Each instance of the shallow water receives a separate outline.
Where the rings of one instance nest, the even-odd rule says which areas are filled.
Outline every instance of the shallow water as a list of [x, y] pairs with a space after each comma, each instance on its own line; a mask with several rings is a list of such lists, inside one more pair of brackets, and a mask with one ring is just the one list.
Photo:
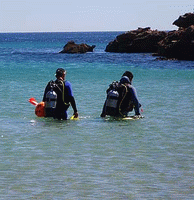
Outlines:
[[[194, 62], [188, 61], [159, 61], [149, 54], [120, 54], [104, 52], [106, 45], [117, 36], [118, 32], [103, 32], [99, 33], [66, 33], [0, 34], [1, 51], [0, 56], [0, 102], [1, 106], [0, 115], [0, 150], [1, 154], [0, 169], [0, 187], [1, 199], [194, 199], [194, 191], [193, 174], [194, 170], [193, 135], [194, 103], [193, 99], [194, 89]], [[63, 66], [67, 71], [67, 79], [71, 82], [77, 104], [80, 120], [59, 121], [51, 119], [37, 118], [34, 113], [34, 106], [27, 102], [30, 97], [35, 97], [40, 103], [47, 81], [54, 79], [55, 69]], [[103, 119], [99, 118], [106, 95], [105, 92], [109, 84], [114, 80], [119, 80], [122, 73], [127, 70], [133, 71], [134, 76], [133, 85], [137, 88], [138, 97], [143, 107], [143, 114], [144, 118], [139, 120]], [[57, 54], [70, 39], [78, 43], [84, 42], [90, 45], [97, 45], [93, 53], [70, 55], [72, 54]], [[68, 112], [69, 117], [74, 113], [71, 107]]]

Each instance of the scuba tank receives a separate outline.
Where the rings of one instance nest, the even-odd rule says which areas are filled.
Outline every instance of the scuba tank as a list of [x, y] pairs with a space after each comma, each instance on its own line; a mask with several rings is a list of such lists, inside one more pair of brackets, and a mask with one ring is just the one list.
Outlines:
[[118, 106], [119, 95], [118, 91], [114, 90], [110, 90], [107, 95], [106, 103], [105, 107], [106, 105], [106, 109], [105, 110], [107, 111], [105, 111], [107, 115], [114, 116], [117, 114], [117, 110]]
[[123, 116], [123, 115], [121, 111], [121, 107], [123, 100], [124, 100], [128, 90], [127, 91], [127, 86], [122, 83], [122, 81], [118, 82], [114, 82], [108, 87], [111, 88], [107, 90], [107, 96], [105, 104], [105, 111], [106, 115], [115, 116], [119, 115]]
[[117, 107], [117, 106], [119, 95], [118, 91], [110, 90], [112, 91], [109, 91], [107, 100], [106, 105], [106, 106], [116, 109]]
[[52, 87], [51, 90], [47, 92], [46, 97], [45, 107], [48, 108], [56, 108], [57, 99], [57, 95], [55, 91], [54, 91]]
[[53, 87], [52, 85], [50, 91], [47, 92], [46, 97], [45, 107], [46, 113], [46, 117], [52, 117], [54, 116], [54, 112], [56, 108], [57, 100], [57, 95], [55, 91], [54, 92]]

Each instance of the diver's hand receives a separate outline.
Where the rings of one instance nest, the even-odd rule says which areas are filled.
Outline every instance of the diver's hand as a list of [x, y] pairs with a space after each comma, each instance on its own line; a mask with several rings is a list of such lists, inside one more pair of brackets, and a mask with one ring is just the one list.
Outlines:
[[133, 118], [135, 119], [139, 119], [144, 117], [141, 115], [134, 115]]
[[78, 118], [78, 112], [74, 112], [74, 118]]
[[103, 113], [100, 115], [102, 118], [106, 117], [106, 115], [107, 114]]

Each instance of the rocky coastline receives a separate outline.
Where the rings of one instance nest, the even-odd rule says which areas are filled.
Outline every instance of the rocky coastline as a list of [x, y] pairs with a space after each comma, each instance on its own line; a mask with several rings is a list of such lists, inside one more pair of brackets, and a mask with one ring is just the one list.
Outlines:
[[133, 53], [152, 52], [156, 52], [158, 47], [158, 42], [165, 38], [167, 36], [167, 32], [154, 30], [151, 30], [150, 27], [146, 27], [148, 28], [138, 28], [137, 30], [133, 30], [117, 36], [116, 39], [108, 44], [105, 50], [107, 52], [129, 53]]
[[128, 53], [153, 53], [154, 56], [157, 56], [162, 59], [169, 59], [190, 60], [194, 60], [194, 13], [186, 13], [185, 15], [181, 16], [172, 23], [180, 28], [177, 30], [166, 32], [168, 31], [163, 31], [153, 30], [149, 27], [145, 28], [139, 28], [136, 30], [129, 31], [123, 34], [117, 36], [115, 40], [110, 42], [106, 47], [105, 52]]
[[[168, 31], [163, 31], [153, 30], [149, 27], [143, 28], [139, 28], [136, 30], [132, 30], [125, 33], [119, 35], [112, 41], [107, 45], [105, 50], [106, 52], [125, 53], [152, 53], [153, 56], [157, 56], [157, 59], [167, 59], [190, 60], [194, 60], [194, 13], [186, 13], [185, 15], [181, 16], [171, 24], [178, 26], [178, 30]], [[90, 45], [82, 43], [83, 44], [77, 44], [73, 41], [69, 41], [63, 48], [59, 53], [80, 53], [93, 52], [95, 45], [90, 46]]]

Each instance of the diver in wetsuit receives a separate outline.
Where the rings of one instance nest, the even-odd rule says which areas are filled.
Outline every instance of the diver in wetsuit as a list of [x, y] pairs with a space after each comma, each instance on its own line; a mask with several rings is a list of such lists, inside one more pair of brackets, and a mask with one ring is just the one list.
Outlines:
[[[58, 68], [56, 71], [56, 78], [58, 78], [54, 81], [50, 81], [47, 85], [44, 92], [43, 101], [45, 102], [46, 112], [46, 117], [51, 117], [59, 119], [63, 119], [63, 120], [67, 119], [67, 110], [71, 104], [72, 107], [74, 111], [74, 118], [78, 118], [78, 114], [74, 97], [72, 89], [71, 84], [69, 81], [65, 81], [66, 71], [62, 68]], [[47, 104], [52, 103], [51, 100], [48, 99], [48, 95], [49, 91], [51, 93], [50, 90], [54, 90], [55, 91], [51, 94], [56, 93], [56, 105], [52, 108], [47, 108]], [[53, 100], [54, 102], [55, 100], [55, 99]]]
[[[104, 104], [103, 111], [102, 109], [101, 117], [105, 117], [107, 115], [122, 117], [126, 117], [130, 111], [131, 112], [134, 108], [136, 118], [141, 116], [140, 113], [139, 109], [141, 106], [141, 105], [138, 100], [136, 90], [132, 85], [133, 75], [131, 72], [127, 71], [121, 76], [120, 82], [117, 83], [117, 89], [118, 95], [116, 111], [114, 113], [109, 112], [108, 106], [106, 105], [111, 105], [107, 102], [109, 101], [108, 98], [106, 100]], [[112, 84], [111, 84], [107, 91], [107, 95], [111, 91], [113, 87]]]

